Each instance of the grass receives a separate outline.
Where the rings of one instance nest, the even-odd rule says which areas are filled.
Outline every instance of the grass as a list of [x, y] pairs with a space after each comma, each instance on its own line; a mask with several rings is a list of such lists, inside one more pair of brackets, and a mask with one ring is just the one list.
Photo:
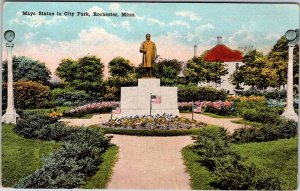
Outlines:
[[[97, 128], [98, 128], [104, 131], [105, 134], [117, 134], [128, 135], [147, 136], [173, 136], [192, 135], [197, 135], [199, 132], [201, 128], [182, 129], [170, 130], [145, 130], [131, 129], [113, 128], [102, 128], [98, 125], [92, 125], [88, 127]], [[204, 128], [209, 127], [216, 127], [218, 126], [212, 125], [208, 125]]]
[[253, 122], [242, 119], [238, 119], [240, 120], [231, 120], [231, 122], [238, 124], [244, 124], [246, 126], [252, 126], [256, 127], [262, 125], [261, 123], [257, 122]]
[[193, 152], [191, 146], [186, 146], [182, 151], [181, 150], [184, 161], [185, 166], [186, 164], [186, 169], [189, 174], [191, 178], [190, 181], [190, 185], [193, 190], [214, 190], [216, 189], [209, 184], [213, 182], [213, 180], [212, 173], [205, 167], [200, 164], [199, 162], [200, 158], [197, 154]]
[[215, 118], [237, 118], [241, 116], [230, 116], [232, 115], [226, 116], [222, 116], [217, 114], [206, 112], [202, 112], [201, 114], [207, 115], [207, 116]]
[[83, 186], [81, 186], [81, 188], [86, 189], [105, 189], [107, 186], [108, 182], [109, 182], [113, 171], [113, 167], [116, 162], [118, 158], [117, 156], [118, 152], [118, 147], [114, 145], [115, 146], [111, 146], [103, 155], [103, 162], [99, 167], [99, 171], [93, 176], [89, 178]]
[[245, 161], [248, 163], [254, 163], [258, 168], [262, 169], [263, 173], [278, 177], [281, 182], [282, 180], [282, 190], [295, 190], [297, 187], [297, 138], [292, 138], [290, 139], [282, 139], [274, 141], [258, 143], [249, 143], [245, 144], [233, 145], [239, 153], [243, 156], [249, 158]]
[[60, 144], [55, 142], [36, 140], [30, 139], [26, 139], [18, 135], [13, 131], [14, 125], [8, 125], [4, 124], [2, 127], [2, 173], [2, 182], [4, 187], [12, 187], [19, 180], [31, 174], [36, 170], [40, 168], [43, 164], [43, 158], [48, 156], [54, 150], [58, 149], [60, 146]]
[[45, 108], [39, 109], [27, 109], [23, 111], [32, 112], [36, 112], [45, 113], [49, 113], [53, 111], [61, 112], [64, 113], [62, 112], [67, 111], [74, 107], [75, 106], [56, 106], [58, 107], [43, 109]]

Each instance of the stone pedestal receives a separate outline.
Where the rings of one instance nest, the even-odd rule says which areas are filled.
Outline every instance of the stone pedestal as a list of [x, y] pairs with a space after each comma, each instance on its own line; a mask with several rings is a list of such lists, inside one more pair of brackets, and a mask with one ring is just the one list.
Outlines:
[[179, 115], [177, 95], [177, 87], [160, 87], [160, 79], [152, 78], [146, 78], [144, 79], [138, 79], [138, 87], [121, 87], [121, 114], [115, 115], [113, 116], [116, 117], [135, 116], [150, 115], [150, 107], [151, 95], [161, 96], [161, 103], [152, 103], [152, 107], [151, 112], [152, 115], [161, 114], [167, 113], [165, 114], [171, 114], [175, 116]]

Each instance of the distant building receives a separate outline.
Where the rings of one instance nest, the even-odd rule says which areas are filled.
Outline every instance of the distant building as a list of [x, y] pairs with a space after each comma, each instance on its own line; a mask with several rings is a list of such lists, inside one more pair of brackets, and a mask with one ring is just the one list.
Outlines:
[[[224, 89], [229, 90], [230, 93], [233, 94], [235, 93], [235, 87], [234, 85], [230, 83], [229, 78], [234, 72], [236, 69], [243, 65], [244, 65], [243, 60], [243, 54], [241, 51], [237, 50], [233, 50], [222, 43], [222, 37], [218, 35], [217, 40], [217, 45], [215, 46], [207, 52], [204, 56], [204, 60], [210, 62], [223, 62], [227, 68], [228, 70], [228, 74], [224, 76], [221, 77], [221, 83], [219, 84], [213, 84], [219, 89]], [[251, 87], [247, 86], [239, 85], [242, 89], [246, 90], [250, 88]]]

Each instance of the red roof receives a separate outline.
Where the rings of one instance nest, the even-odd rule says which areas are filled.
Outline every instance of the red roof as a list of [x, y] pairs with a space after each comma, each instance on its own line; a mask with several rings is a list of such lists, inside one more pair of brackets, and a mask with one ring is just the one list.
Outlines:
[[242, 62], [243, 60], [243, 56], [242, 52], [237, 50], [233, 50], [226, 46], [222, 44], [217, 44], [217, 45], [205, 54], [204, 59], [206, 61], [212, 61], [229, 62]]

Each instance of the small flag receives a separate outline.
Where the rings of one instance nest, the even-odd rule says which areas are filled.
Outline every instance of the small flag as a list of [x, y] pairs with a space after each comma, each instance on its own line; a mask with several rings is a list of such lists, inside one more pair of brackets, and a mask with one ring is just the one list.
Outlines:
[[151, 99], [152, 103], [155, 103], [160, 104], [161, 102], [161, 96], [153, 95], [151, 95]]
[[115, 114], [120, 114], [121, 112], [121, 108], [120, 107], [116, 107], [113, 111], [112, 109], [112, 113]]
[[193, 105], [193, 112], [197, 113], [201, 113], [202, 111], [202, 110], [201, 106]]

